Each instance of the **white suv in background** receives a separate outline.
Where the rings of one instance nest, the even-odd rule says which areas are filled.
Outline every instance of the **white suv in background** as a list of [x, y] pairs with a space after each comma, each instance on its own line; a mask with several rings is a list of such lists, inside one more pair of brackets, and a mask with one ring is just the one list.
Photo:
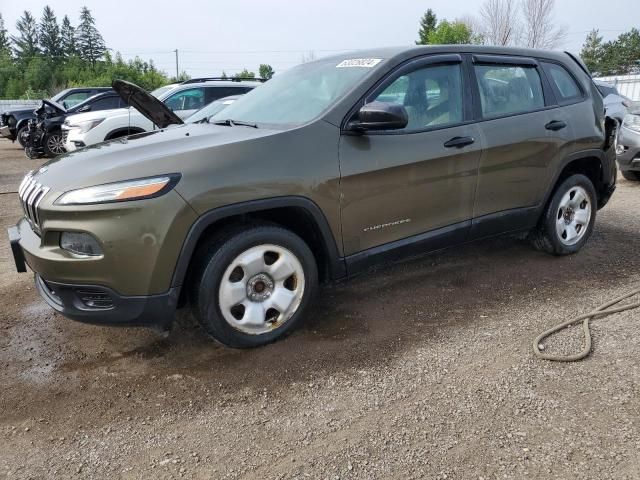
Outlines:
[[[154, 130], [154, 124], [135, 109], [131, 108], [90, 112], [74, 115], [67, 119], [62, 127], [63, 139], [67, 152], [105, 141], [129, 135]], [[189, 80], [179, 84], [171, 84], [155, 90], [150, 93], [166, 105], [179, 117], [184, 119], [211, 102], [224, 97], [243, 94], [262, 84], [262, 79], [241, 79], [200, 78]]]

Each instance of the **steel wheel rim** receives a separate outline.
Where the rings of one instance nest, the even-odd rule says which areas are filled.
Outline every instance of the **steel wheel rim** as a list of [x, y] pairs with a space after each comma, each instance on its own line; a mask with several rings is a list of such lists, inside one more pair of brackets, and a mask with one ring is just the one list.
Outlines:
[[53, 135], [47, 138], [47, 142], [48, 150], [57, 155], [65, 153], [64, 145], [62, 141], [62, 135]]
[[261, 335], [282, 327], [295, 313], [299, 307], [303, 297], [305, 285], [304, 271], [301, 262], [290, 250], [276, 245], [265, 244], [250, 248], [237, 256], [226, 268], [219, 286], [218, 297], [220, 311], [228, 324], [241, 332], [252, 335]]
[[562, 198], [559, 205], [556, 217], [556, 232], [561, 243], [567, 246], [571, 246], [577, 244], [584, 236], [588, 229], [592, 214], [592, 205], [588, 194], [584, 188], [580, 186], [574, 186], [568, 190]]

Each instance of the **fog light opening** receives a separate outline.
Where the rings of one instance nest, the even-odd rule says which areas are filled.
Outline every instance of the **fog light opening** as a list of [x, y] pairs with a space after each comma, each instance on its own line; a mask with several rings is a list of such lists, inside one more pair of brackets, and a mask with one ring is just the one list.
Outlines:
[[74, 254], [84, 256], [101, 256], [103, 252], [98, 242], [94, 237], [87, 233], [77, 232], [62, 232], [60, 239], [60, 246], [62, 249]]

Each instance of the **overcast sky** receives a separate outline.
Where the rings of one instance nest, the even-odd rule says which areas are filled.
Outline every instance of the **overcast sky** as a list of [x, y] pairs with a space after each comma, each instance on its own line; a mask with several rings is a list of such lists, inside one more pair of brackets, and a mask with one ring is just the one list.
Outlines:
[[[259, 63], [270, 63], [277, 73], [298, 63], [312, 52], [318, 57], [346, 50], [383, 46], [411, 45], [417, 37], [419, 19], [427, 8], [433, 8], [439, 18], [454, 19], [461, 16], [476, 15], [483, 0], [454, 1], [450, 0], [324, 0], [320, 1], [290, 0], [184, 0], [179, 2], [95, 0], [74, 1], [0, 0], [0, 12], [10, 33], [15, 34], [15, 22], [24, 9], [30, 10], [39, 20], [44, 5], [50, 4], [60, 20], [67, 13], [75, 27], [81, 6], [88, 5], [109, 48], [121, 52], [126, 60], [137, 55], [145, 59], [152, 58], [158, 67], [170, 74], [175, 74], [174, 48], [180, 51], [180, 68], [193, 76], [217, 76], [223, 71], [233, 73], [245, 67], [256, 72]], [[639, 0], [557, 0], [556, 23], [565, 26], [568, 34], [564, 48], [578, 53], [588, 31], [598, 27], [606, 40], [640, 24]]]

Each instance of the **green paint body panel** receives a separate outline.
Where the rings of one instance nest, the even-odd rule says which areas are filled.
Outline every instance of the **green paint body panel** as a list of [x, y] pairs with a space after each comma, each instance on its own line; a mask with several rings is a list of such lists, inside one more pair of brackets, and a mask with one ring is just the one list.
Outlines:
[[[39, 206], [41, 235], [37, 235], [26, 220], [19, 221], [20, 242], [29, 266], [48, 281], [69, 284], [101, 285], [125, 296], [155, 295], [168, 292], [190, 229], [209, 211], [244, 202], [293, 196], [306, 198], [318, 207], [325, 218], [340, 259], [456, 225], [466, 230], [457, 238], [465, 239], [475, 220], [513, 210], [542, 207], [568, 157], [583, 151], [601, 151], [605, 138], [602, 100], [583, 71], [564, 54], [526, 50], [463, 46], [375, 50], [336, 57], [336, 62], [349, 58], [383, 58], [383, 62], [317, 119], [296, 128], [266, 128], [230, 127], [201, 124], [185, 125], [107, 142], [64, 155], [46, 164], [46, 171], [36, 174], [37, 180], [51, 189]], [[562, 63], [574, 75], [587, 94], [584, 100], [568, 106], [549, 106], [539, 111], [490, 120], [473, 118], [458, 126], [410, 134], [348, 134], [342, 131], [348, 115], [377, 83], [397, 66], [423, 55], [463, 54], [471, 66], [471, 55], [484, 53], [546, 59]], [[60, 206], [53, 203], [63, 192], [83, 187], [172, 173], [182, 174], [174, 190], [158, 198], [100, 205]], [[79, 258], [59, 248], [61, 231], [79, 231], [91, 233], [103, 247], [104, 255], [98, 258]], [[444, 148], [444, 143], [455, 137], [474, 137], [475, 143], [462, 149]], [[615, 171], [605, 165], [600, 188], [612, 188]], [[544, 128], [552, 120], [564, 121], [570, 127], [555, 133]]]

